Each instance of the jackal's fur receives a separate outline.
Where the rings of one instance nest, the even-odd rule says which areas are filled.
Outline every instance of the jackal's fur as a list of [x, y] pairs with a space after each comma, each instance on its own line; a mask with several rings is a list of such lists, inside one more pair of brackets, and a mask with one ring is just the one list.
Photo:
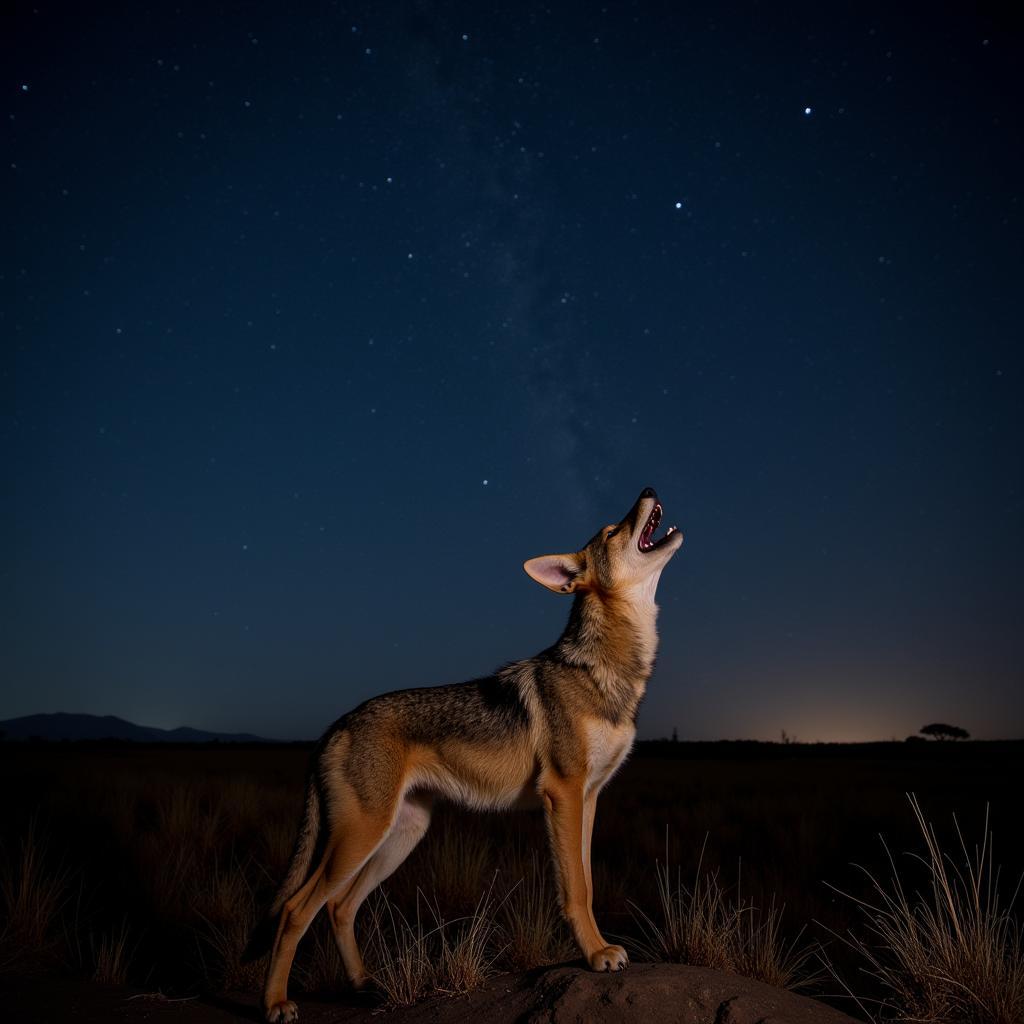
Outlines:
[[563, 910], [589, 966], [596, 970], [622, 969], [628, 961], [623, 949], [604, 940], [593, 917], [590, 848], [597, 794], [626, 758], [635, 734], [634, 720], [654, 663], [657, 641], [655, 591], [662, 569], [682, 543], [674, 528], [659, 542], [652, 539], [662, 514], [654, 491], [647, 488], [621, 523], [603, 528], [581, 551], [532, 559], [523, 566], [533, 578], [555, 592], [575, 595], [568, 623], [558, 642], [534, 657], [508, 665], [489, 677], [461, 684], [393, 692], [373, 698], [338, 720], [317, 744], [307, 789], [304, 818], [291, 862], [266, 921], [249, 945], [256, 956], [272, 944], [263, 1005], [269, 1022], [294, 1021], [297, 1007], [287, 999], [286, 985], [297, 943], [318, 911], [326, 905], [347, 974], [357, 987], [368, 980], [352, 928], [357, 910], [367, 895], [399, 866], [428, 829], [433, 799], [447, 799], [473, 808], [496, 809], [535, 805], [544, 808]]

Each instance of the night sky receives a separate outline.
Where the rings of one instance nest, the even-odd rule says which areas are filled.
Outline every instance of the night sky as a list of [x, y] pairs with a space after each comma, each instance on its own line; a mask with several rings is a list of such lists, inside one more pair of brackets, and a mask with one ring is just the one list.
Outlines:
[[3, 622], [1, 718], [52, 710], [115, 714], [144, 723], [309, 738], [362, 699], [384, 690], [472, 678], [555, 640], [570, 606], [523, 574], [524, 558], [578, 547], [652, 485], [687, 539], [659, 585], [661, 656], [639, 719], [639, 736], [697, 738], [901, 739], [929, 721], [950, 721], [983, 738], [1024, 734], [1022, 516], [1020, 27], [970, 10], [923, 19], [891, 5], [753, 5], [723, 13], [717, 5], [352, 4], [165, 7], [35, 4], [6, 15], [0, 37], [3, 97]]

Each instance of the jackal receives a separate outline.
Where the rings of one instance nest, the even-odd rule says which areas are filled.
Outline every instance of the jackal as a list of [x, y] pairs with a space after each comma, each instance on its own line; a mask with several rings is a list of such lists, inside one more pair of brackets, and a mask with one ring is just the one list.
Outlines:
[[620, 970], [628, 963], [625, 950], [602, 937], [593, 915], [590, 851], [597, 795], [627, 757], [634, 739], [636, 714], [655, 660], [657, 641], [655, 592], [662, 570], [683, 542], [675, 527], [655, 541], [663, 510], [653, 489], [647, 488], [621, 522], [604, 527], [579, 551], [529, 559], [523, 568], [535, 580], [556, 593], [575, 595], [567, 626], [558, 641], [534, 657], [508, 665], [491, 676], [459, 684], [394, 692], [372, 698], [334, 723], [316, 746], [307, 787], [304, 815], [290, 865], [265, 920], [249, 943], [250, 959], [272, 949], [263, 997], [266, 1019], [274, 1024], [296, 1020], [297, 1006], [287, 998], [287, 982], [297, 944], [320, 909], [326, 905], [347, 976], [357, 988], [369, 981], [353, 931], [356, 912], [369, 893], [399, 867], [428, 829], [434, 799], [446, 799], [476, 809], [543, 806], [563, 913], [591, 970]]

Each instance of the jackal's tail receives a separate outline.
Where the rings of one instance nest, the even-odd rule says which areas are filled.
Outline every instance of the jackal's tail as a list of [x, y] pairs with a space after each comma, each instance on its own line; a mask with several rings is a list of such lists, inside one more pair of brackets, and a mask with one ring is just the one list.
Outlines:
[[242, 963], [257, 960], [271, 949], [277, 931], [278, 919], [285, 903], [309, 878], [314, 860], [325, 840], [321, 798], [318, 784], [317, 773], [314, 767], [307, 782], [305, 805], [296, 842], [286, 874], [266, 914], [254, 930], [242, 955]]

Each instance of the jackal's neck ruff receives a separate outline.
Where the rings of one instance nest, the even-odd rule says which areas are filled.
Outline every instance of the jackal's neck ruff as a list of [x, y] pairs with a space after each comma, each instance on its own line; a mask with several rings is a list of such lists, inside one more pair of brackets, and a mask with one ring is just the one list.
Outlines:
[[654, 599], [659, 572], [635, 587], [623, 592], [581, 591], [576, 594], [568, 623], [554, 649], [565, 662], [585, 671], [592, 681], [608, 717], [618, 721], [623, 715], [634, 718], [654, 666], [658, 640], [656, 626], [658, 608]]

